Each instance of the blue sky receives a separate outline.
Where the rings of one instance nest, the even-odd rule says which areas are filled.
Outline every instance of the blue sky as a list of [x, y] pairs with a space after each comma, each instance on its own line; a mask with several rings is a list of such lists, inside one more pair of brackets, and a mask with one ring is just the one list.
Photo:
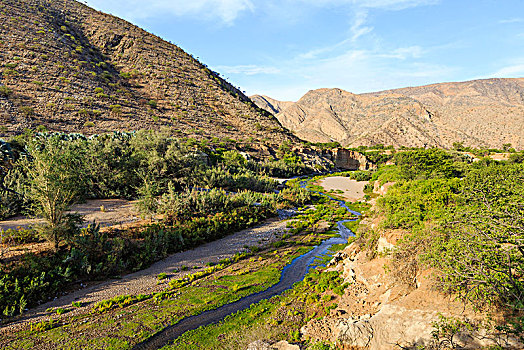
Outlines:
[[264, 94], [280, 100], [297, 100], [310, 89], [337, 87], [356, 93], [450, 81], [459, 81], [492, 77], [524, 77], [524, 0], [263, 0], [86, 0], [88, 5], [123, 18], [179, 46], [219, 73], [248, 94]]

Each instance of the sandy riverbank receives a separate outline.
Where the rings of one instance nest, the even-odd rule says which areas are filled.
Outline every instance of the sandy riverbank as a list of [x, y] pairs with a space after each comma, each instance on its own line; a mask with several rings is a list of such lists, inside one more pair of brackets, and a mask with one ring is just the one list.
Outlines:
[[334, 190], [340, 190], [344, 192], [336, 194], [344, 198], [349, 201], [354, 202], [358, 201], [363, 200], [365, 195], [363, 191], [366, 184], [368, 184], [368, 181], [359, 181], [353, 180], [347, 177], [337, 176], [324, 178], [317, 183], [327, 191]]

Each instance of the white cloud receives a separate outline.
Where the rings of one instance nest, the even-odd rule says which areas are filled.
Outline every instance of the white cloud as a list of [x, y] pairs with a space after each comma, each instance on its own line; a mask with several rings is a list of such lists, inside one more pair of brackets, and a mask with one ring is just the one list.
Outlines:
[[412, 46], [408, 47], [404, 47], [398, 48], [394, 50], [389, 54], [384, 55], [387, 57], [396, 58], [401, 60], [405, 60], [409, 58], [413, 58], [417, 59], [422, 57], [425, 52], [425, 51], [422, 47], [418, 46]]
[[373, 29], [373, 27], [365, 25], [366, 21], [367, 21], [368, 13], [366, 10], [358, 10], [355, 16], [354, 22], [351, 27], [350, 31], [352, 35], [351, 37], [351, 41], [354, 42], [360, 37], [371, 32]]
[[393, 10], [400, 10], [412, 7], [427, 5], [431, 5], [441, 2], [438, 0], [354, 0], [350, 1], [357, 5], [362, 7], [371, 8], [383, 8]]
[[524, 18], [511, 18], [507, 19], [504, 19], [499, 21], [500, 24], [504, 24], [519, 23], [524, 22]]
[[498, 70], [491, 75], [493, 77], [524, 77], [524, 63], [520, 64], [516, 64], [503, 67]]
[[351, 38], [350, 39], [346, 39], [332, 45], [327, 46], [311, 50], [305, 53], [301, 54], [298, 55], [298, 58], [303, 59], [314, 59], [321, 55], [321, 54], [325, 54], [333, 51], [344, 46], [350, 42], [352, 41]]
[[115, 11], [115, 14], [132, 19], [147, 18], [166, 13], [177, 16], [191, 16], [209, 20], [218, 20], [227, 25], [231, 25], [240, 14], [247, 11], [254, 12], [255, 6], [252, 0], [153, 0], [146, 1], [140, 0], [87, 0], [88, 4], [97, 8], [102, 8], [106, 11]]
[[262, 66], [250, 65], [239, 65], [235, 66], [218, 66], [214, 68], [221, 73], [236, 74], [248, 75], [271, 74], [277, 74], [281, 72], [279, 68], [273, 67]]
[[440, 0], [297, 0], [300, 2], [306, 2], [320, 7], [329, 6], [352, 5], [359, 8], [377, 8], [393, 10], [400, 10], [408, 8], [413, 7], [436, 4], [440, 2]]

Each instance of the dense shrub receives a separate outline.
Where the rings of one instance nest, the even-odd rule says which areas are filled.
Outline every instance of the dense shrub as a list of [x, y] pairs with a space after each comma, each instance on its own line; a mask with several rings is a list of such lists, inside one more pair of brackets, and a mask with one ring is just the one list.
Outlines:
[[193, 181], [197, 186], [209, 188], [222, 188], [231, 191], [236, 191], [246, 189], [258, 192], [271, 192], [276, 188], [277, 182], [266, 176], [258, 175], [249, 170], [245, 170], [236, 173], [224, 167], [215, 167], [213, 168], [207, 168], [199, 174], [195, 174]]
[[432, 236], [430, 248], [425, 256], [426, 261], [431, 265], [437, 267], [442, 273], [440, 280], [445, 289], [455, 293], [479, 306], [497, 303], [520, 311], [524, 310], [524, 165], [508, 165], [504, 166], [492, 166], [470, 172], [462, 181], [462, 201], [439, 234]]
[[247, 168], [256, 172], [262, 174], [273, 177], [282, 178], [288, 178], [293, 176], [309, 174], [315, 170], [307, 166], [302, 162], [297, 160], [293, 157], [289, 157], [287, 161], [283, 159], [260, 162], [248, 161]]
[[249, 198], [243, 194], [242, 196], [229, 194], [225, 191], [220, 189], [202, 190], [193, 189], [182, 192], [175, 192], [170, 186], [168, 192], [161, 196], [158, 208], [158, 212], [165, 215], [168, 221], [183, 221], [195, 217], [200, 217], [215, 214], [219, 212], [226, 212], [238, 207], [254, 204], [254, 198]]
[[443, 150], [433, 148], [431, 149], [426, 149], [410, 151], [400, 152], [395, 155], [395, 163], [400, 169], [401, 176], [405, 179], [410, 180], [423, 178], [422, 179], [441, 177], [448, 178], [460, 175], [454, 163], [455, 159], [447, 152]]
[[460, 186], [460, 181], [457, 179], [431, 179], [429, 180], [419, 180], [402, 183], [390, 188], [386, 195], [378, 199], [377, 203], [379, 208], [386, 216], [384, 226], [388, 228], [410, 228], [421, 224], [426, 220], [444, 217], [446, 212], [446, 207], [456, 201]]

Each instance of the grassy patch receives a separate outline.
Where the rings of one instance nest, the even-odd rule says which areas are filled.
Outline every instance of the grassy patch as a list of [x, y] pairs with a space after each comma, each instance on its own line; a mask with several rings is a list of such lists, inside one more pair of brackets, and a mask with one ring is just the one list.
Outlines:
[[278, 282], [281, 269], [296, 257], [311, 249], [307, 247], [294, 246], [276, 253], [270, 252], [261, 253], [257, 258], [230, 260], [230, 265], [219, 264], [210, 268], [213, 272], [195, 277], [186, 277], [187, 284], [180, 287], [173, 283], [165, 292], [155, 294], [134, 296], [127, 295], [100, 302], [93, 306], [89, 314], [73, 317], [59, 325], [55, 323], [36, 325], [38, 332], [20, 332], [9, 343], [14, 348], [23, 348], [23, 344], [33, 342], [60, 348], [96, 348], [102, 346], [113, 348], [128, 348], [132, 345], [144, 340], [165, 327], [166, 324], [173, 324], [186, 317], [233, 302], [245, 296], [261, 291]]
[[[247, 348], [248, 344], [256, 340], [265, 340], [269, 341], [284, 340], [291, 342], [297, 342], [301, 341], [299, 329], [311, 319], [324, 316], [337, 307], [337, 294], [341, 294], [346, 286], [336, 272], [321, 273], [316, 270], [312, 270], [303, 281], [295, 284], [294, 288], [280, 295], [253, 305], [248, 309], [234, 314], [227, 317], [219, 324], [202, 327], [184, 334], [169, 345], [162, 349], [167, 350], [219, 349], [230, 350]], [[326, 344], [326, 349], [336, 349]]]

